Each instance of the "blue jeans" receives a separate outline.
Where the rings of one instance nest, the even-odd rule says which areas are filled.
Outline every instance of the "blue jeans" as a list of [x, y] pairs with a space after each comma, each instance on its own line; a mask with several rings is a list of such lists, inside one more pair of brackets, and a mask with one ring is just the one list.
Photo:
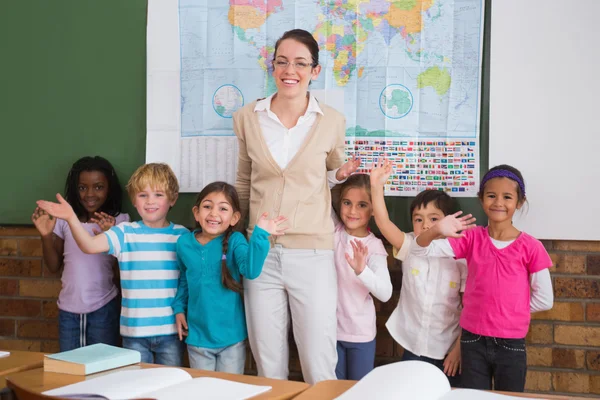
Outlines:
[[61, 352], [72, 350], [81, 347], [98, 343], [102, 343], [115, 346], [119, 346], [119, 328], [120, 306], [119, 300], [116, 296], [114, 299], [96, 311], [86, 314], [78, 314], [65, 311], [59, 309], [59, 344]]
[[153, 363], [170, 366], [182, 366], [183, 360], [183, 342], [180, 341], [177, 335], [166, 335], [164, 336], [158, 336], [142, 338], [123, 337], [123, 347], [129, 349], [136, 350], [141, 353], [141, 362], [146, 363]]
[[[441, 359], [435, 359], [424, 356], [419, 356], [405, 349], [401, 361], [416, 360], [426, 362], [433, 365], [437, 367], [442, 371], [445, 369], [443, 364], [445, 359], [439, 360]], [[451, 386], [455, 388], [461, 387], [461, 375], [458, 374], [454, 376], [447, 376], [448, 379]]]
[[337, 340], [337, 349], [338, 359], [335, 372], [338, 379], [359, 380], [371, 371], [374, 367], [376, 340], [363, 343], [356, 343]]
[[491, 390], [494, 381], [493, 389], [501, 391], [524, 392], [525, 382], [527, 367], [526, 356], [525, 339], [508, 339], [484, 336], [471, 333], [463, 328], [461, 338], [462, 382], [464, 388]]
[[244, 340], [235, 344], [226, 347], [218, 348], [204, 348], [188, 345], [188, 353], [191, 368], [222, 372], [227, 372], [237, 374], [243, 374], [244, 370], [246, 355], [246, 345]]

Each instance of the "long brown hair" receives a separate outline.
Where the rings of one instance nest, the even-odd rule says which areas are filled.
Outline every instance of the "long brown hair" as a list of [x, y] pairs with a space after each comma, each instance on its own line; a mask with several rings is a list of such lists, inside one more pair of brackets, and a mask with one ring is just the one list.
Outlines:
[[[222, 193], [231, 205], [234, 213], [237, 212], [241, 212], [240, 207], [239, 197], [235, 188], [231, 185], [225, 182], [218, 181], [208, 184], [199, 194], [196, 201], [195, 206], [199, 207], [202, 202], [209, 194], [216, 193]], [[243, 291], [243, 287], [241, 283], [234, 279], [227, 265], [227, 260], [228, 242], [231, 235], [234, 231], [234, 226], [229, 226], [223, 235], [222, 244], [222, 254], [223, 254], [221, 266], [221, 281], [224, 287], [235, 292], [240, 293]]]

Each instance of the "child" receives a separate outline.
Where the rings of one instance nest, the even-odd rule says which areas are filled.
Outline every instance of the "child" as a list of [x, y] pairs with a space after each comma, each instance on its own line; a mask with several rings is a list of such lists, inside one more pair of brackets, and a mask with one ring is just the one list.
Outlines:
[[[548, 310], [552, 307], [553, 295], [549, 268], [552, 262], [542, 243], [512, 226], [512, 218], [516, 210], [521, 208], [526, 200], [524, 179], [517, 169], [508, 165], [500, 165], [489, 170], [482, 179], [478, 195], [484, 211], [488, 218], [488, 226], [471, 228], [473, 220], [469, 215], [457, 218], [460, 212], [446, 217], [417, 237], [416, 244], [411, 250], [418, 255], [466, 258], [469, 271], [464, 297], [464, 307], [460, 321], [461, 329], [462, 387], [491, 390], [493, 381], [494, 390], [523, 392], [525, 386], [526, 368], [525, 336], [528, 330], [531, 312]], [[448, 239], [434, 241], [439, 235]]]
[[78, 245], [84, 252], [92, 254], [108, 252], [119, 260], [122, 287], [121, 332], [123, 339], [123, 347], [140, 351], [142, 362], [178, 366], [182, 364], [182, 346], [177, 337], [175, 318], [171, 305], [176, 294], [179, 275], [179, 269], [175, 252], [177, 239], [189, 230], [181, 226], [169, 223], [166, 218], [169, 210], [176, 202], [179, 190], [177, 179], [170, 167], [165, 164], [150, 163], [139, 167], [131, 177], [127, 186], [128, 193], [142, 221], [131, 223], [121, 223], [102, 235], [92, 236], [83, 227], [70, 205], [57, 193], [58, 204], [45, 201], [38, 201], [39, 206], [51, 215], [67, 221]]
[[[37, 206], [31, 218], [41, 237], [45, 264], [52, 273], [57, 273], [64, 264], [61, 280], [63, 285], [58, 299], [59, 317], [59, 343], [61, 352], [97, 343], [103, 343], [115, 346], [119, 344], [119, 315], [118, 290], [113, 280], [114, 259], [107, 255], [101, 254], [89, 255], [82, 252], [77, 245], [65, 220], [53, 218]], [[66, 201], [73, 206], [76, 217], [88, 233], [95, 234], [108, 229], [117, 223], [129, 221], [129, 215], [121, 213], [122, 190], [116, 173], [110, 162], [101, 157], [82, 157], [73, 164], [66, 179], [65, 190]]]
[[283, 230], [278, 226], [287, 220], [281, 216], [268, 221], [265, 214], [258, 220], [249, 243], [241, 233], [232, 230], [241, 218], [239, 199], [234, 186], [221, 182], [215, 182], [206, 186], [199, 194], [195, 205], [192, 210], [196, 221], [201, 228], [180, 237], [177, 243], [177, 254], [181, 271], [177, 296], [173, 304], [180, 341], [185, 334], [191, 368], [240, 374], [244, 373], [247, 331], [242, 298], [241, 278], [254, 279], [259, 276], [270, 248], [269, 235], [283, 235]]
[[338, 360], [336, 368], [337, 379], [359, 380], [374, 368], [376, 327], [376, 314], [371, 294], [384, 303], [388, 301], [392, 293], [392, 286], [387, 266], [387, 253], [382, 242], [367, 229], [373, 212], [371, 198], [369, 176], [365, 174], [351, 175], [341, 186], [340, 207], [340, 221], [336, 221], [334, 240], [334, 253], [338, 279], [337, 332], [337, 346]]
[[466, 275], [466, 267], [464, 260], [458, 261], [451, 258], [435, 258], [419, 257], [409, 254], [416, 235], [427, 230], [436, 222], [452, 212], [453, 200], [449, 195], [441, 191], [427, 190], [418, 194], [410, 207], [413, 229], [413, 233], [403, 233], [389, 218], [384, 199], [384, 186], [393, 168], [388, 160], [375, 164], [371, 172], [371, 187], [373, 200], [375, 221], [384, 237], [392, 244], [394, 257], [402, 261], [402, 270], [403, 276], [399, 302], [386, 324], [391, 335], [404, 349], [402, 360], [420, 360], [433, 364], [442, 370], [448, 377], [452, 387], [460, 386], [459, 378], [460, 364], [460, 333], [459, 320], [461, 308], [461, 294], [464, 290]]

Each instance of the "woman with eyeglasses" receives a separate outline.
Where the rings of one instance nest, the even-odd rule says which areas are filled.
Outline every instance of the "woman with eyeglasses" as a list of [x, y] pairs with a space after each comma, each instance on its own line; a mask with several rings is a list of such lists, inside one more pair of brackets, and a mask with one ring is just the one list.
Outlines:
[[236, 185], [244, 215], [249, 213], [248, 234], [252, 231], [259, 217], [267, 212], [270, 219], [282, 215], [289, 219], [289, 227], [284, 235], [274, 238], [260, 277], [253, 280], [244, 280], [244, 296], [249, 339], [260, 377], [288, 379], [288, 337], [290, 319], [299, 354], [304, 380], [311, 384], [323, 380], [336, 379], [336, 317], [337, 287], [333, 248], [334, 227], [331, 216], [331, 187], [342, 181], [359, 167], [360, 161], [354, 158], [344, 165], [345, 117], [332, 108], [319, 102], [308, 91], [309, 83], [321, 73], [318, 44], [309, 32], [298, 29], [287, 31], [276, 43], [272, 72], [277, 88], [275, 94], [247, 105], [233, 115], [234, 130], [239, 140], [239, 159]]

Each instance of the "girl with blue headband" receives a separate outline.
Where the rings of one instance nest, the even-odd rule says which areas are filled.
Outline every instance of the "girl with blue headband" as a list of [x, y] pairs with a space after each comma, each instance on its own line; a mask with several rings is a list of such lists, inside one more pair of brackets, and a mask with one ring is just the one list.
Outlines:
[[[514, 227], [512, 221], [515, 211], [521, 208], [526, 200], [525, 184], [522, 174], [515, 168], [508, 165], [500, 165], [489, 170], [482, 179], [478, 195], [483, 209], [488, 218], [488, 227], [471, 225], [475, 219], [468, 215], [459, 218], [460, 212], [445, 217], [430, 229], [420, 234], [416, 240], [418, 246], [413, 246], [412, 252], [421, 256], [466, 258], [468, 267], [468, 275], [463, 300], [463, 309], [460, 322], [462, 328], [461, 341], [462, 376], [461, 383], [463, 387], [489, 390], [493, 390], [524, 392], [527, 365], [526, 360], [525, 337], [528, 331], [531, 313], [551, 309], [553, 302], [552, 284], [549, 269], [552, 265], [551, 259], [540, 241]], [[433, 240], [444, 236], [445, 240]]]

